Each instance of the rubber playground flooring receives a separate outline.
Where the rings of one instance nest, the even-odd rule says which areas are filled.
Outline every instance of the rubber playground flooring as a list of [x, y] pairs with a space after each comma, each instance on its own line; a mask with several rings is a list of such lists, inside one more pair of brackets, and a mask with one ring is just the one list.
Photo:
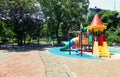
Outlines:
[[70, 53], [72, 54], [70, 54], [69, 55], [69, 51], [60, 51], [60, 47], [52, 47], [54, 48], [50, 48], [48, 51], [53, 54], [55, 54], [61, 56], [70, 57], [75, 58], [86, 59], [90, 59], [97, 60], [101, 58], [99, 58], [91, 55], [91, 54], [84, 53], [83, 52], [82, 57], [79, 52], [77, 54], [75, 51], [71, 51]]
[[[86, 52], [83, 52], [82, 56], [81, 57], [80, 51], [76, 53], [76, 52], [72, 50], [72, 51], [69, 52], [69, 50], [64, 51], [60, 51], [60, 47], [52, 47], [54, 48], [50, 48], [48, 51], [53, 54], [55, 54], [61, 56], [75, 58], [84, 59], [97, 60], [103, 60], [106, 58], [102, 58], [96, 57], [93, 55], [91, 54], [93, 53], [88, 52], [90, 53]], [[111, 53], [111, 57], [113, 57], [109, 59], [111, 59], [120, 58], [120, 50], [113, 48], [109, 48], [109, 52]], [[115, 57], [114, 58], [114, 56], [115, 56]], [[107, 57], [107, 59], [108, 59], [108, 58]]]

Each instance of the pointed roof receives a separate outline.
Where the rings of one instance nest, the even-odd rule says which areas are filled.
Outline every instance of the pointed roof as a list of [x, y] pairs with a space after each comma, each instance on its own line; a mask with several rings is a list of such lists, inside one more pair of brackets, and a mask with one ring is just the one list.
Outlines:
[[102, 24], [102, 22], [99, 17], [97, 13], [96, 14], [93, 19], [91, 25], [86, 28], [89, 30], [94, 30], [94, 31], [98, 30], [102, 30], [106, 29], [106, 26]]
[[102, 22], [99, 17], [98, 14], [96, 14], [93, 19], [91, 25], [92, 26], [97, 26], [95, 25], [99, 26], [103, 25]]

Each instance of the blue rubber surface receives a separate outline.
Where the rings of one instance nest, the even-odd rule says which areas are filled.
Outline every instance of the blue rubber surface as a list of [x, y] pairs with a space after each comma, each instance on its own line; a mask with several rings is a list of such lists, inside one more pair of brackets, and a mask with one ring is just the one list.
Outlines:
[[120, 54], [120, 50], [113, 48], [109, 48], [110, 53], [116, 53]]
[[82, 56], [77, 54], [75, 51], [71, 51], [71, 55], [69, 55], [69, 51], [60, 51], [60, 47], [53, 47], [52, 49], [51, 47], [48, 51], [53, 54], [55, 54], [61, 56], [69, 57], [76, 58], [85, 59], [98, 60], [103, 60], [103, 59], [90, 55], [83, 53], [83, 55]]

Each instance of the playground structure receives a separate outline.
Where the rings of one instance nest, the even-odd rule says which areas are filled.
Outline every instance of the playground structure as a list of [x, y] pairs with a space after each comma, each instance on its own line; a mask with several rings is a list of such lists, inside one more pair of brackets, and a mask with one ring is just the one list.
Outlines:
[[92, 44], [92, 35], [87, 34], [87, 32], [79, 31], [73, 31], [69, 32], [69, 37], [72, 37], [71, 36], [72, 33], [76, 33], [77, 35], [77, 36], [71, 39], [71, 38], [68, 38], [71, 40], [67, 42], [65, 42], [65, 46], [61, 47], [60, 50], [62, 51], [66, 51], [68, 49], [69, 50], [69, 54], [71, 54], [71, 48], [75, 50], [76, 52], [81, 51], [81, 57], [82, 55], [82, 51], [89, 52], [93, 52], [91, 51], [92, 49], [91, 50]]
[[[82, 57], [83, 52], [91, 52], [94, 56], [101, 57], [110, 58], [110, 56], [111, 58], [110, 53], [108, 49], [107, 42], [105, 40], [105, 31], [107, 27], [104, 25], [102, 23], [97, 13], [96, 14], [94, 17], [90, 26], [87, 26], [87, 31], [84, 30], [85, 27], [83, 27], [82, 26], [81, 31], [76, 31], [76, 32], [78, 36], [74, 38], [73, 38], [64, 44], [66, 45], [60, 48], [61, 51], [68, 50], [69, 50], [69, 54], [71, 54], [71, 48], [76, 49], [74, 50], [78, 52], [79, 50]], [[99, 34], [100, 35], [97, 35], [97, 31]], [[70, 35], [72, 32], [69, 32]]]

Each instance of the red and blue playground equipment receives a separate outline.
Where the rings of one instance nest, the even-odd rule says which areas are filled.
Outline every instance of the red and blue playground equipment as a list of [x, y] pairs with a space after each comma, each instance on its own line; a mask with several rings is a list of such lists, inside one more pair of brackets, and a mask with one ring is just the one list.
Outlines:
[[[62, 51], [70, 50], [69, 51], [70, 53], [72, 49], [73, 50], [76, 52], [80, 51], [80, 54], [82, 50], [83, 51], [89, 51], [87, 50], [81, 46], [85, 46], [83, 47], [88, 46], [90, 50], [90, 46], [92, 46], [92, 35], [89, 35], [82, 32], [81, 31], [79, 35], [78, 33], [79, 36], [73, 38], [69, 41], [64, 43], [66, 44], [64, 46], [59, 49]], [[81, 34], [81, 35], [80, 36], [80, 34]], [[81, 55], [82, 55], [83, 54], [81, 54]]]
[[[70, 51], [72, 50], [70, 49], [71, 47], [75, 49], [76, 47], [76, 49], [79, 48], [78, 51], [79, 49], [82, 57], [82, 52], [84, 51], [88, 51], [92, 52], [93, 55], [99, 57], [103, 57], [110, 58], [110, 56], [111, 58], [110, 53], [108, 49], [107, 42], [105, 41], [104, 34], [100, 34], [99, 36], [96, 36], [96, 31], [104, 31], [104, 33], [107, 27], [104, 25], [102, 23], [97, 13], [96, 14], [93, 19], [91, 25], [87, 27], [87, 29], [90, 33], [91, 30], [92, 34], [93, 35], [88, 35], [88, 37], [81, 37], [83, 36], [85, 32], [80, 31], [78, 35], [80, 36], [73, 38], [67, 42], [66, 41], [64, 46], [60, 48], [60, 51], [69, 50], [70, 53], [68, 54], [72, 53]], [[86, 50], [83, 48], [86, 46], [88, 46], [88, 49]], [[91, 45], [92, 48], [91, 49], [89, 48]], [[98, 40], [95, 39], [98, 37]]]

